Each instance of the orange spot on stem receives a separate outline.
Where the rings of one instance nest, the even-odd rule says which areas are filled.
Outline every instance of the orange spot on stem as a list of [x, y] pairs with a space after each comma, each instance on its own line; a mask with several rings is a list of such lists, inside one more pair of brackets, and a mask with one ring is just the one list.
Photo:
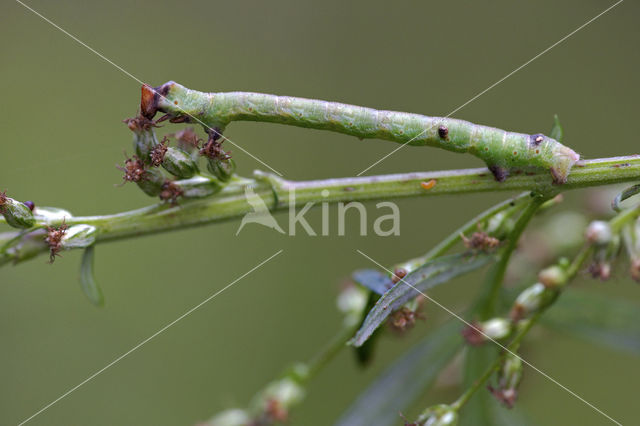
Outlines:
[[420, 184], [423, 189], [428, 190], [432, 189], [436, 184], [437, 183], [435, 179], [432, 179], [427, 182], [421, 182], [421, 184]]

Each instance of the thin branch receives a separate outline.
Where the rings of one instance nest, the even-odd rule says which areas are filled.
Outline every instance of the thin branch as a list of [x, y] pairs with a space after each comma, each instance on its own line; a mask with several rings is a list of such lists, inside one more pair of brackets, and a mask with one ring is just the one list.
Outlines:
[[[98, 229], [96, 243], [129, 238], [229, 220], [253, 211], [245, 196], [245, 188], [250, 185], [272, 212], [286, 210], [293, 206], [303, 206], [307, 203], [364, 201], [397, 199], [404, 197], [419, 197], [495, 191], [521, 191], [526, 190], [546, 194], [588, 187], [640, 180], [640, 156], [627, 156], [584, 161], [574, 167], [566, 183], [562, 185], [553, 185], [551, 176], [547, 172], [513, 175], [503, 182], [497, 182], [486, 168], [432, 172], [419, 172], [374, 176], [354, 177], [307, 181], [291, 181], [263, 173], [256, 173], [256, 179], [237, 178], [216, 195], [198, 200], [185, 200], [179, 205], [157, 204], [140, 209], [111, 215], [97, 216], [77, 216], [64, 218], [68, 225], [85, 224], [94, 226]], [[41, 237], [25, 244], [22, 238], [20, 250], [15, 249], [16, 244], [8, 243], [0, 253], [0, 265], [10, 262], [20, 262], [47, 251]], [[0, 247], [16, 236], [16, 232], [0, 234]], [[60, 225], [62, 219], [49, 221], [39, 221], [35, 226]], [[434, 180], [436, 185], [421, 185]], [[30, 233], [25, 238], [36, 237]]]

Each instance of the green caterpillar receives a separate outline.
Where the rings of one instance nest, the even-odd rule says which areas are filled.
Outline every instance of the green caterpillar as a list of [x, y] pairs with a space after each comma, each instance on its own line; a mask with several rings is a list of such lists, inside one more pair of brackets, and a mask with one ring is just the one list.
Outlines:
[[409, 113], [379, 110], [334, 102], [247, 92], [209, 93], [198, 92], [171, 81], [156, 88], [146, 85], [142, 87], [141, 111], [148, 118], [153, 118], [157, 111], [164, 112], [174, 122], [200, 121], [220, 134], [231, 121], [253, 121], [270, 122], [338, 132], [362, 138], [376, 138], [419, 146], [434, 146], [456, 152], [467, 152], [478, 157], [484, 161], [498, 181], [502, 181], [514, 170], [549, 170], [555, 183], [565, 183], [572, 166], [581, 158], [576, 152], [553, 139], [541, 134], [528, 135], [475, 124], [459, 119], [432, 117]]

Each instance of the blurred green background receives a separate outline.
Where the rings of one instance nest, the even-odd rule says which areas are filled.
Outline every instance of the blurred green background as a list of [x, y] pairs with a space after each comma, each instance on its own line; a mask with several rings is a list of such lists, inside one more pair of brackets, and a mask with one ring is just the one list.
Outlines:
[[[244, 406], [253, 394], [291, 362], [308, 359], [333, 335], [341, 320], [334, 303], [338, 288], [352, 270], [373, 265], [354, 251], [358, 249], [389, 265], [424, 252], [463, 221], [507, 194], [401, 200], [401, 237], [359, 237], [357, 220], [349, 224], [346, 237], [287, 237], [258, 226], [247, 226], [237, 238], [235, 222], [98, 246], [96, 271], [106, 297], [106, 307], [97, 310], [85, 300], [77, 281], [80, 252], [67, 253], [51, 267], [43, 256], [20, 266], [0, 269], [0, 424], [16, 424], [278, 250], [284, 253], [30, 422], [34, 425], [190, 425], [230, 406]], [[248, 90], [317, 98], [443, 116], [612, 4], [608, 1], [547, 1], [351, 2], [337, 1], [97, 2], [32, 0], [27, 3], [140, 79], [155, 86], [171, 79], [195, 89], [214, 91]], [[122, 177], [113, 164], [123, 161], [123, 149], [131, 150], [131, 134], [121, 120], [136, 114], [140, 85], [17, 3], [6, 1], [0, 15], [1, 125], [0, 188], [18, 199], [67, 208], [77, 215], [111, 213], [139, 207], [151, 202], [133, 186], [115, 187]], [[549, 132], [554, 112], [562, 118], [566, 143], [588, 158], [637, 153], [640, 4], [628, 0], [454, 115], [471, 121], [524, 132]], [[602, 349], [561, 334], [540, 330], [528, 339], [523, 352], [531, 362], [624, 424], [637, 423], [637, 384], [640, 379], [637, 357]], [[354, 175], [397, 146], [384, 141], [364, 141], [325, 132], [254, 123], [234, 123], [225, 135], [293, 180]], [[307, 400], [292, 413], [292, 425], [329, 425], [385, 366], [445, 317], [437, 308], [427, 307], [428, 320], [403, 339], [385, 336], [374, 364], [367, 370], [358, 369], [346, 350], [310, 386]], [[605, 418], [531, 370], [526, 371], [519, 403], [535, 425], [608, 424]], [[368, 172], [376, 174], [480, 166], [476, 158], [431, 149], [405, 148]], [[432, 297], [460, 312], [473, 297], [482, 276], [473, 275], [433, 291]], [[574, 285], [640, 301], [640, 288], [623, 275], [605, 284], [582, 277]], [[456, 388], [446, 387], [424, 396], [409, 412], [456, 397]], [[236, 149], [232, 149], [242, 175], [262, 166]], [[584, 192], [571, 193], [564, 208], [581, 206]], [[320, 209], [306, 215], [315, 228], [321, 227]]]

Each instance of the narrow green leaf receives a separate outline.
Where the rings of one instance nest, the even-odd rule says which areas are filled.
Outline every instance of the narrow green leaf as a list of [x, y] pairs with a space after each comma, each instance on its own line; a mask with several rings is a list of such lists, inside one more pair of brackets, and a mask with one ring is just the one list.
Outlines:
[[640, 311], [640, 305], [623, 300], [613, 299], [597, 294], [572, 289], [563, 294], [541, 319], [542, 323], [556, 329], [564, 331], [598, 345], [632, 353], [640, 356], [640, 322], [638, 318]]
[[385, 293], [378, 301], [368, 314], [362, 326], [350, 343], [356, 346], [361, 346], [391, 313], [413, 298], [430, 288], [448, 281], [459, 275], [478, 269], [494, 259], [494, 256], [486, 253], [479, 253], [472, 255], [463, 253], [437, 258], [428, 262], [408, 275]]
[[552, 138], [559, 142], [562, 142], [564, 134], [562, 127], [560, 123], [558, 115], [554, 115], [554, 124], [551, 131], [550, 136]]
[[88, 246], [85, 250], [83, 254], [80, 272], [80, 282], [83, 291], [92, 304], [96, 306], [103, 306], [104, 300], [102, 292], [95, 280], [93, 271], [94, 255], [94, 246]]
[[430, 386], [442, 370], [457, 353], [462, 344], [462, 340], [459, 333], [461, 326], [457, 321], [449, 321], [433, 332], [398, 359], [383, 372], [358, 398], [347, 410], [336, 423], [336, 426], [386, 426], [399, 424], [401, 420], [398, 413], [404, 410]]
[[[358, 365], [365, 366], [371, 362], [374, 356], [377, 345], [377, 342], [382, 330], [378, 329], [373, 334], [364, 344], [358, 347], [353, 347]], [[366, 313], [371, 310], [379, 298], [380, 296], [372, 291], [370, 290], [367, 304], [361, 316], [359, 327], [361, 327], [366, 317]]]
[[393, 285], [391, 278], [377, 270], [371, 269], [356, 270], [352, 275], [353, 280], [357, 283], [365, 287], [378, 295], [382, 295], [390, 289]]

